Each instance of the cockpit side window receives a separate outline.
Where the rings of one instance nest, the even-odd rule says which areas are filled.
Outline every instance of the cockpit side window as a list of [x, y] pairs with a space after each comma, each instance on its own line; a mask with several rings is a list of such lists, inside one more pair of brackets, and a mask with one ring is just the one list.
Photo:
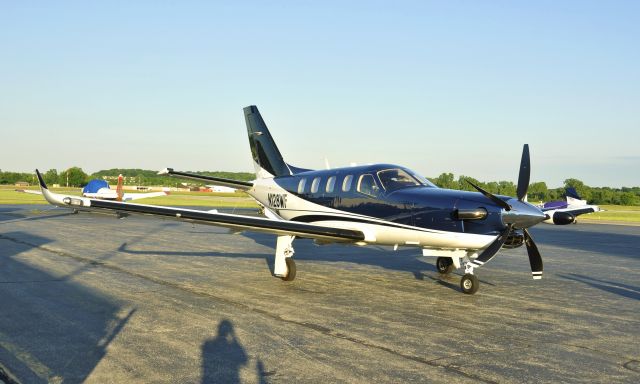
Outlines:
[[392, 169], [388, 169], [377, 172], [377, 174], [381, 182], [383, 187], [387, 192], [391, 192], [400, 189], [404, 188], [424, 185], [422, 182], [402, 169], [398, 168], [394, 168]]
[[357, 190], [359, 192], [371, 196], [378, 196], [379, 192], [379, 188], [376, 183], [372, 174], [364, 174], [360, 176], [358, 181]]

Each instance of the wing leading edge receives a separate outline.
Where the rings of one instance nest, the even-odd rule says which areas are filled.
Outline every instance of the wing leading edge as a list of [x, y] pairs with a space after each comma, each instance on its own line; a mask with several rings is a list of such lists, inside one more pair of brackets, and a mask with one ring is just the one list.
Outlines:
[[278, 235], [287, 235], [339, 242], [355, 242], [364, 241], [365, 237], [363, 232], [355, 230], [314, 225], [288, 221], [271, 220], [264, 218], [232, 214], [215, 213], [196, 210], [109, 201], [57, 194], [49, 191], [40, 173], [36, 170], [43, 195], [48, 202], [53, 205], [87, 211], [109, 211], [121, 213], [130, 213], [166, 217], [184, 221], [250, 231], [272, 233]]

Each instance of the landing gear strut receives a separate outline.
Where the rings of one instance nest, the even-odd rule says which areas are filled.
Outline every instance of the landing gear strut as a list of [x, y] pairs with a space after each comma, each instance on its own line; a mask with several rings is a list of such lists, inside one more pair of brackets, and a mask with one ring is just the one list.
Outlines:
[[276, 254], [275, 257], [274, 276], [282, 278], [285, 281], [294, 281], [296, 274], [296, 265], [293, 259], [294, 250], [292, 246], [292, 243], [295, 237], [288, 235], [277, 236]]

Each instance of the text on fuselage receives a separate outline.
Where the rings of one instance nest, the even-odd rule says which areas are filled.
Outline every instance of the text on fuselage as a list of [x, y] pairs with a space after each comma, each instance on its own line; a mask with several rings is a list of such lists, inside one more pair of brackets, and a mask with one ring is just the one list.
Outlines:
[[273, 208], [286, 208], [287, 199], [287, 195], [286, 194], [282, 194], [268, 193], [268, 205]]

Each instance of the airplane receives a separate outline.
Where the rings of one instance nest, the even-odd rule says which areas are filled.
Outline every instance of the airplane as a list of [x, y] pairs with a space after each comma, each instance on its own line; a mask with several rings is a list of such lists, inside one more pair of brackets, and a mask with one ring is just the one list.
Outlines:
[[[119, 174], [116, 190], [111, 189], [106, 181], [98, 179], [91, 180], [82, 190], [82, 196], [90, 198], [119, 201], [124, 202], [146, 198], [162, 196], [168, 195], [168, 192], [131, 193], [124, 193], [123, 188], [123, 176]], [[17, 191], [26, 193], [37, 194], [42, 194], [42, 191], [26, 190], [17, 190]]]
[[567, 187], [565, 191], [565, 201], [554, 201], [545, 203], [538, 206], [549, 218], [542, 222], [549, 224], [562, 225], [577, 223], [577, 216], [590, 213], [598, 212], [602, 211], [598, 205], [589, 205], [586, 200], [581, 199], [574, 187]]
[[463, 293], [472, 294], [479, 289], [479, 281], [473, 270], [489, 262], [502, 247], [513, 248], [525, 245], [528, 253], [533, 279], [540, 279], [544, 271], [540, 253], [528, 229], [548, 218], [541, 210], [525, 201], [530, 177], [530, 157], [528, 144], [523, 147], [517, 187], [517, 197], [494, 195], [471, 183], [478, 192], [442, 189], [408, 168], [390, 164], [376, 164], [317, 170], [296, 167], [285, 162], [256, 105], [243, 108], [256, 177], [253, 182], [198, 175], [166, 169], [159, 173], [241, 189], [251, 196], [264, 208], [265, 217], [260, 217], [110, 201], [57, 194], [49, 191], [40, 173], [36, 170], [43, 195], [53, 205], [87, 211], [112, 211], [157, 216], [195, 223], [226, 227], [236, 231], [250, 231], [270, 233], [277, 236], [273, 275], [287, 281], [294, 280], [296, 273], [293, 243], [295, 238], [314, 239], [318, 244], [337, 243], [359, 245], [387, 245], [397, 249], [402, 246], [419, 248], [424, 256], [436, 257], [437, 271], [445, 275], [464, 266], [464, 273], [459, 284]]

